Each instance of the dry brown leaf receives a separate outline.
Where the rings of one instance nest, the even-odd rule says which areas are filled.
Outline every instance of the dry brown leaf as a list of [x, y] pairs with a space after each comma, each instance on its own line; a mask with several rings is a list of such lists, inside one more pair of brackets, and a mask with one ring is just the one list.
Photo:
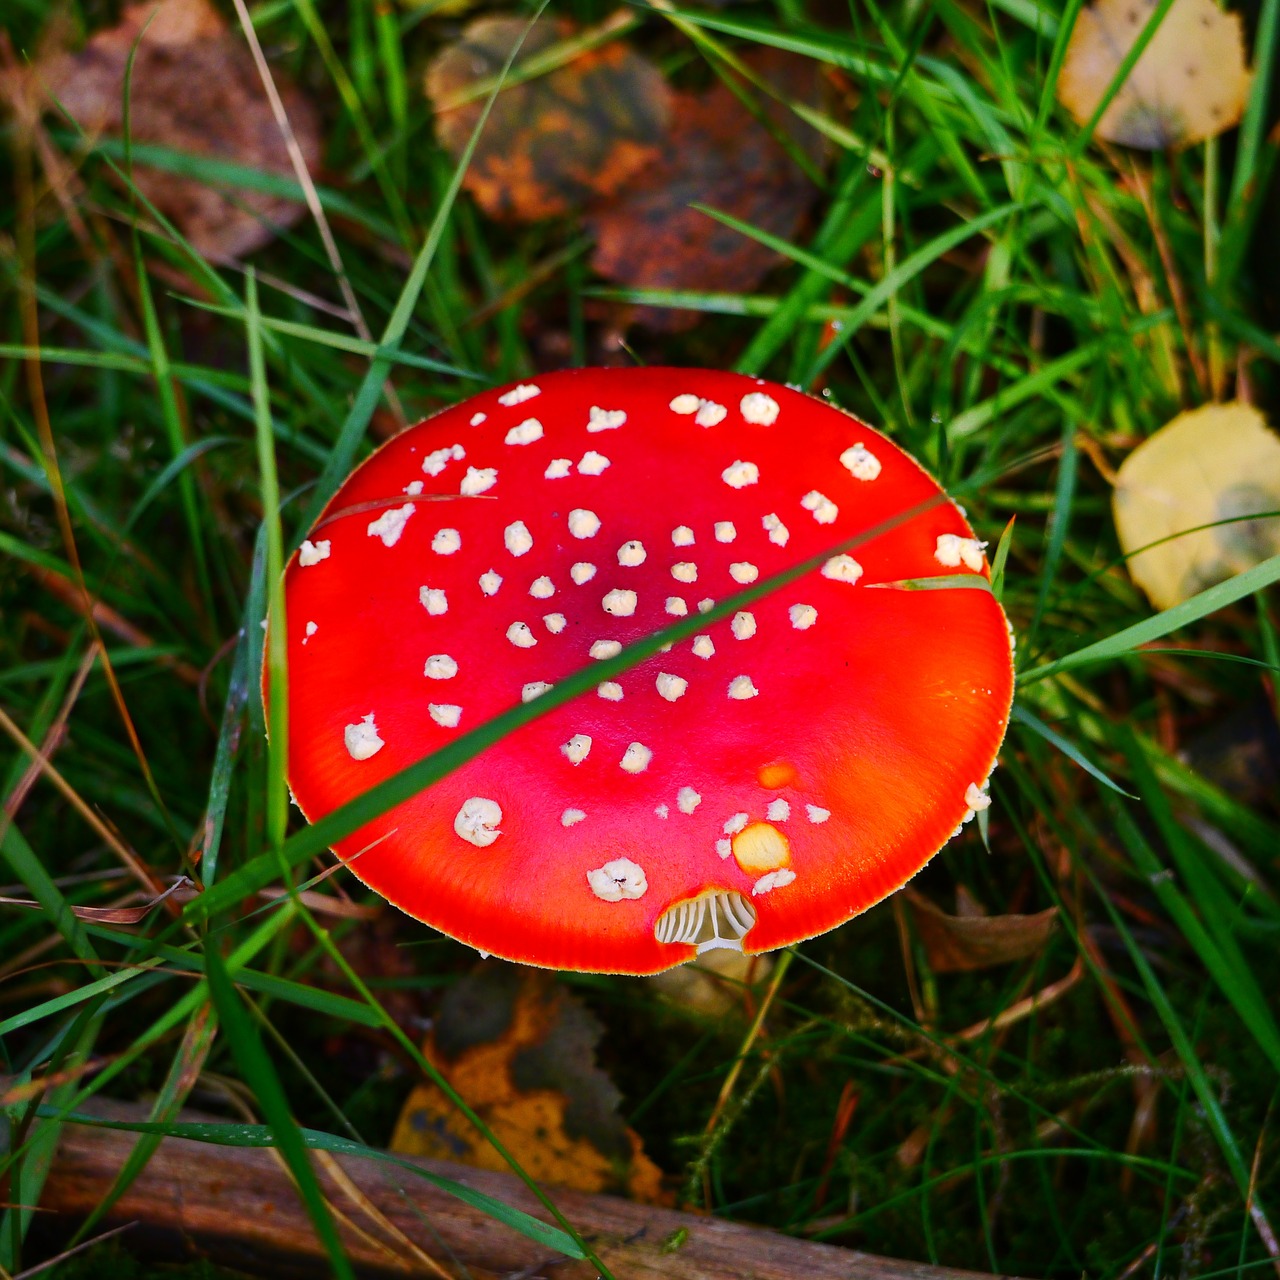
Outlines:
[[[173, 895], [184, 901], [189, 900], [195, 885], [187, 876], [178, 876], [168, 889], [145, 900], [142, 904], [134, 906], [98, 907], [70, 905], [69, 910], [78, 919], [98, 923], [129, 925], [140, 923], [157, 906]], [[8, 897], [0, 897], [0, 905], [39, 910], [44, 910], [43, 904], [33, 900]]]
[[[816, 189], [789, 152], [722, 82], [701, 95], [677, 94], [673, 123], [659, 160], [642, 172], [618, 200], [595, 210], [591, 219], [597, 242], [591, 264], [598, 273], [628, 287], [738, 293], [751, 290], [783, 257], [755, 240], [690, 207], [696, 201], [786, 240], [795, 237], [813, 200]], [[820, 104], [825, 86], [813, 61], [769, 50], [748, 59], [755, 70], [786, 98], [812, 106]], [[763, 99], [766, 117], [812, 157], [821, 153], [820, 138], [788, 109], [772, 99]], [[697, 319], [693, 313], [648, 309], [642, 318], [653, 327], [677, 329]]]
[[[1100, 119], [1096, 132], [1101, 139], [1148, 150], [1187, 146], [1220, 133], [1238, 123], [1242, 115], [1250, 83], [1240, 14], [1224, 13], [1213, 0], [1176, 0], [1125, 82]], [[1081, 124], [1089, 120], [1155, 7], [1155, 0], [1101, 0], [1079, 12], [1057, 87], [1058, 98]]]
[[[617, 1114], [620, 1093], [595, 1062], [594, 1049], [602, 1030], [591, 1014], [547, 973], [489, 961], [454, 986], [444, 998], [424, 1053], [535, 1179], [591, 1192], [621, 1193], [647, 1203], [665, 1203], [660, 1170], [642, 1151], [640, 1138]], [[504, 1170], [507, 1164], [433, 1083], [415, 1087], [402, 1110], [390, 1147], [398, 1152], [463, 1162], [485, 1169]]]
[[[131, 50], [141, 35], [132, 75], [130, 120], [133, 140], [292, 177], [288, 155], [250, 53], [208, 0], [165, 0], [126, 7], [120, 25], [96, 34], [79, 53], [58, 55], [36, 69], [40, 83], [89, 135], [122, 133], [125, 69]], [[239, 258], [271, 241], [278, 228], [292, 226], [305, 211], [301, 203], [242, 189], [229, 196], [199, 181], [135, 164], [134, 179], [140, 190], [203, 255], [218, 260]], [[320, 121], [314, 105], [278, 70], [273, 76], [308, 168], [314, 170], [321, 158]]]
[[[1134, 450], [1119, 467], [1112, 501], [1120, 545], [1127, 554], [1161, 539], [1171, 539], [1129, 556], [1128, 570], [1156, 607], [1163, 610], [1280, 552], [1280, 517], [1240, 520], [1254, 513], [1280, 511], [1280, 437], [1270, 430], [1257, 408], [1238, 403], [1210, 405], [1178, 415]], [[1176, 538], [1171, 535], [1217, 521], [1231, 521]]]
[[[908, 888], [903, 891], [912, 910], [917, 934], [933, 971], [938, 973], [976, 970], [1029, 958], [1043, 948], [1055, 925], [1058, 908], [1050, 908], [1032, 915], [1015, 914], [991, 916], [974, 914], [948, 915], [918, 892]], [[972, 911], [972, 899], [968, 899], [965, 910]]]
[[[565, 65], [503, 90], [497, 97], [463, 183], [491, 217], [530, 221], [562, 215], [596, 197], [608, 197], [655, 157], [670, 115], [670, 91], [658, 69], [619, 41], [585, 51]], [[484, 106], [481, 98], [451, 108], [447, 105], [478, 81], [498, 74], [527, 24], [520, 18], [487, 15], [469, 24], [458, 41], [435, 57], [426, 76], [426, 94], [437, 108], [437, 131], [444, 146], [457, 160], [467, 145]], [[576, 33], [568, 20], [539, 20], [524, 40], [513, 70]]]

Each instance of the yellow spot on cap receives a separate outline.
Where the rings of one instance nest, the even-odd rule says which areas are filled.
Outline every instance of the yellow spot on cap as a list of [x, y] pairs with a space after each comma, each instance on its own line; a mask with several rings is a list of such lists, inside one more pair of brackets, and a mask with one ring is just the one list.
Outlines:
[[759, 769], [757, 777], [761, 786], [770, 789], [780, 789], [794, 783], [797, 776], [797, 771], [795, 766], [789, 762], [780, 762], [766, 765]]
[[790, 863], [790, 849], [788, 839], [773, 825], [763, 822], [749, 824], [732, 839], [732, 854], [739, 867], [748, 874], [759, 875], [785, 867]]

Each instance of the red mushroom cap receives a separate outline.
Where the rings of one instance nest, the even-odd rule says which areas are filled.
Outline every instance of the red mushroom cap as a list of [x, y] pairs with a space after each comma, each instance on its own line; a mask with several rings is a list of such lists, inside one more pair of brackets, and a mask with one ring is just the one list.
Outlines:
[[475, 397], [392, 439], [352, 473], [286, 571], [290, 665], [290, 784], [302, 811], [314, 819], [596, 659], [927, 502], [934, 504], [812, 571], [530, 723], [335, 846], [357, 876], [406, 912], [487, 953], [550, 968], [656, 973], [717, 944], [766, 951], [831, 929], [900, 888], [978, 808], [1011, 710], [1013, 675], [1008, 623], [989, 590], [893, 590], [905, 580], [988, 574], [981, 547], [961, 512], [911, 457], [858, 419], [796, 391], [737, 374], [664, 368], [560, 372]]

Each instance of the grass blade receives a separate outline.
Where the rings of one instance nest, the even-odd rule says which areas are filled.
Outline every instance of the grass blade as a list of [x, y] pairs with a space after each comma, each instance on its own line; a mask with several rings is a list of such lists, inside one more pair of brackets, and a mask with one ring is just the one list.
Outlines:
[[1242, 598], [1280, 581], [1280, 555], [1275, 555], [1250, 569], [1203, 591], [1183, 602], [1063, 657], [1019, 674], [1018, 681], [1022, 687], [1077, 667], [1111, 661], [1135, 652], [1142, 646], [1191, 624]]
[[329, 1264], [338, 1280], [355, 1280], [354, 1272], [339, 1238], [333, 1218], [307, 1154], [307, 1145], [293, 1116], [279, 1078], [258, 1037], [257, 1030], [240, 1001], [216, 944], [207, 946], [204, 953], [208, 991], [222, 1023], [231, 1052], [246, 1082], [250, 1085], [268, 1123], [267, 1128], [276, 1147], [289, 1168], [303, 1204], [328, 1255]]

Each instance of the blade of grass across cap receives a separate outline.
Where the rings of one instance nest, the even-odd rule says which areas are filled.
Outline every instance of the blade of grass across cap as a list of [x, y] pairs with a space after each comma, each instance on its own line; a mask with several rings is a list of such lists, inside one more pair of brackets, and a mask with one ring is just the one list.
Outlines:
[[984, 576], [976, 575], [962, 577], [958, 575], [939, 575], [912, 579], [904, 579], [892, 581], [867, 583], [864, 589], [875, 590], [932, 591], [937, 590], [972, 590], [991, 591], [991, 585]]
[[1131, 799], [1139, 798], [1124, 790], [1097, 766], [1090, 761], [1080, 749], [1041, 720], [1022, 703], [1015, 703], [1010, 715], [1011, 722], [1021, 724], [1038, 735], [1095, 779], [1112, 790]]
[[[940, 493], [814, 555], [738, 591], [705, 612], [688, 616], [631, 644], [614, 658], [595, 661], [564, 678], [537, 698], [494, 717], [372, 787], [289, 837], [280, 851], [281, 863], [274, 854], [259, 854], [185, 906], [183, 919], [190, 923], [208, 921], [269, 884], [282, 867], [293, 868], [372, 821], [484, 751], [492, 743], [658, 652], [664, 646], [692, 637], [707, 624], [728, 617], [762, 597], [821, 567], [834, 555], [847, 552], [950, 500]], [[952, 495], [963, 494], [974, 481], [953, 488]]]
[[[497, 96], [530, 30], [549, 0], [540, 0], [521, 36], [513, 45], [464, 149], [380, 340], [379, 347], [397, 350], [405, 334], [462, 186], [464, 178]], [[316, 488], [300, 522], [302, 529], [310, 527], [351, 469], [357, 451], [382, 392], [382, 386], [391, 367], [386, 355], [381, 349], [370, 363], [319, 477]]]
[[1280, 555], [1275, 555], [1257, 565], [1174, 606], [1060, 658], [1019, 674], [1018, 682], [1021, 687], [1076, 667], [1110, 661], [1135, 652], [1143, 645], [1199, 620], [1244, 597], [1280, 581]]
[[[464, 1184], [431, 1172], [407, 1158], [340, 1136], [304, 1127], [297, 1128], [301, 1148], [369, 1160], [411, 1173], [540, 1244], [577, 1261], [585, 1257], [572, 1238], [563, 1231]], [[47, 1105], [39, 1113], [55, 1115], [64, 1122], [94, 1128], [179, 1138], [219, 1146], [255, 1149], [279, 1147], [271, 1125], [239, 1123], [114, 1121], [77, 1111], [63, 1111]]]

